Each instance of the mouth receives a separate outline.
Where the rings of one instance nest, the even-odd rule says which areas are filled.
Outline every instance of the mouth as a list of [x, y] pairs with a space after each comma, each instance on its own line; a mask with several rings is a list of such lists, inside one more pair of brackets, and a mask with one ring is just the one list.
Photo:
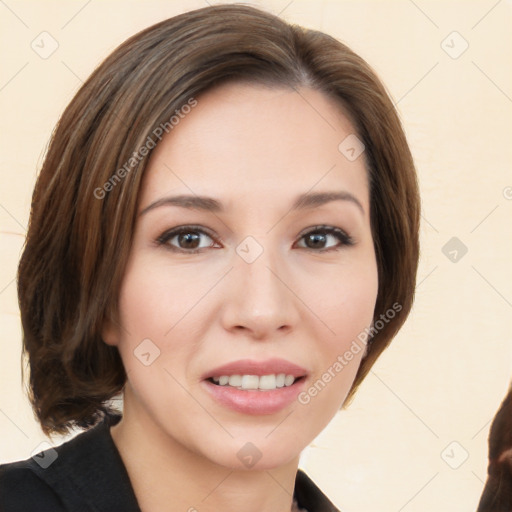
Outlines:
[[297, 396], [304, 387], [308, 374], [306, 369], [282, 359], [272, 359], [264, 361], [241, 360], [218, 367], [210, 371], [202, 377], [202, 384], [205, 391], [217, 404], [243, 414], [273, 414], [280, 411], [293, 403]]

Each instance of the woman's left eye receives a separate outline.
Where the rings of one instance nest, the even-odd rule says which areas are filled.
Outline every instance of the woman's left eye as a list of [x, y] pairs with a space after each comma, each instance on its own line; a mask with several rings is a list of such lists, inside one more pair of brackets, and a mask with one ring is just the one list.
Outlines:
[[[206, 248], [214, 248], [215, 242], [212, 235], [208, 234], [204, 229], [194, 226], [182, 226], [167, 231], [158, 237], [156, 241], [158, 245], [165, 245], [174, 251], [186, 253], [190, 254], [197, 253]], [[299, 237], [299, 242], [304, 240], [304, 245], [299, 245], [300, 248], [308, 249], [317, 252], [324, 252], [337, 250], [344, 246], [350, 246], [354, 245], [353, 239], [344, 231], [338, 228], [331, 226], [316, 226]], [[210, 242], [202, 243], [203, 236], [210, 240]], [[217, 244], [216, 248], [221, 247]]]
[[[339, 249], [343, 246], [350, 246], [354, 245], [354, 241], [344, 230], [330, 226], [318, 226], [300, 236], [300, 240], [304, 240], [306, 245], [301, 247], [307, 249], [316, 250], [316, 252], [325, 252]], [[334, 244], [324, 246], [328, 244], [329, 240], [334, 241]]]

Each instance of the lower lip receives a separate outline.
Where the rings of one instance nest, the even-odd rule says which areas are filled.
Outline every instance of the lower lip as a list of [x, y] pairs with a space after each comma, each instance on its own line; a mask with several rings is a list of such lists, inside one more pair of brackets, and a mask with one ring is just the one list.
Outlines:
[[265, 391], [255, 390], [240, 390], [234, 387], [217, 385], [207, 380], [202, 381], [202, 384], [213, 399], [222, 405], [237, 412], [253, 415], [268, 415], [276, 413], [284, 409], [296, 400], [297, 396], [305, 386], [305, 378], [302, 378], [290, 386]]

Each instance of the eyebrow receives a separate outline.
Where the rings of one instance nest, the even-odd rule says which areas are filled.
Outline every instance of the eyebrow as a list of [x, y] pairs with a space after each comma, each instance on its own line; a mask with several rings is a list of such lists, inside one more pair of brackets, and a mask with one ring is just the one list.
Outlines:
[[[224, 207], [220, 201], [211, 197], [194, 195], [180, 195], [176, 196], [171, 196], [162, 198], [152, 203], [143, 209], [139, 215], [141, 216], [149, 211], [162, 206], [175, 206], [190, 209], [206, 211], [217, 213], [225, 211]], [[337, 200], [349, 202], [357, 206], [364, 216], [364, 209], [360, 201], [353, 195], [345, 191], [329, 192], [307, 193], [302, 194], [296, 198], [292, 206], [291, 211], [301, 210], [314, 208]]]

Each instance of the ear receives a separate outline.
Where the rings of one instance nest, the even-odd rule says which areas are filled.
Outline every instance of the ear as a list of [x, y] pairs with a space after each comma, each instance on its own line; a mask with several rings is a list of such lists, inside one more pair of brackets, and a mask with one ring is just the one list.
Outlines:
[[120, 333], [121, 329], [117, 322], [113, 319], [105, 315], [101, 331], [101, 336], [104, 342], [108, 345], [114, 346], [118, 346], [120, 338]]
[[372, 344], [374, 340], [374, 336], [372, 331], [374, 330], [374, 324], [373, 319], [372, 321], [369, 328], [369, 333], [370, 333], [366, 339], [366, 341], [364, 344], [364, 352], [362, 356], [362, 361], [367, 356]]

